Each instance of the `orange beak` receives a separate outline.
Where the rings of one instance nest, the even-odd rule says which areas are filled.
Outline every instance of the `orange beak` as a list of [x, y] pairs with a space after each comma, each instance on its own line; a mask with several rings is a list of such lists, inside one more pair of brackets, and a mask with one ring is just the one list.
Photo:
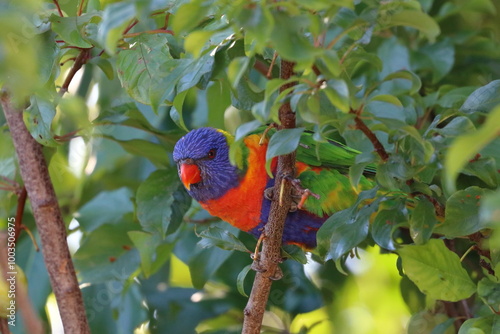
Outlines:
[[197, 165], [195, 164], [182, 163], [180, 167], [180, 177], [182, 182], [188, 191], [189, 189], [190, 191], [190, 186], [197, 183], [201, 181], [201, 174], [199, 169]]

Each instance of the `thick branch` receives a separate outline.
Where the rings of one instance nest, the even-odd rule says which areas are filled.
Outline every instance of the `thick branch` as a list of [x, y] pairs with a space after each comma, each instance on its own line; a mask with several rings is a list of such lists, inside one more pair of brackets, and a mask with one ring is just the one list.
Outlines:
[[43, 254], [50, 280], [58, 305], [65, 332], [70, 333], [90, 333], [87, 321], [82, 297], [67, 244], [67, 238], [65, 226], [43, 154], [41, 145], [35, 141], [28, 131], [24, 123], [22, 111], [13, 106], [8, 93], [3, 92], [1, 96], [1, 102], [14, 144], [19, 162], [21, 174], [30, 202], [41, 240]]
[[[259, 334], [272, 283], [272, 279], [276, 278], [280, 272], [278, 265], [281, 261], [281, 250], [283, 230], [286, 217], [289, 211], [291, 203], [291, 195], [290, 197], [291, 186], [290, 182], [286, 182], [285, 177], [295, 177], [295, 154], [293, 153], [288, 155], [279, 157], [275, 184], [273, 193], [274, 197], [272, 202], [268, 221], [263, 232], [265, 236], [262, 251], [260, 254], [259, 266], [262, 270], [257, 272], [252, 289], [244, 314], [243, 334]], [[279, 111], [279, 116], [281, 124], [280, 129], [295, 127], [295, 115], [291, 109], [290, 105], [287, 101], [281, 107]], [[288, 79], [293, 75], [293, 63], [286, 61], [281, 61], [281, 78]], [[282, 86], [281, 91], [293, 86], [293, 83]], [[279, 199], [280, 194], [284, 194], [283, 199]]]

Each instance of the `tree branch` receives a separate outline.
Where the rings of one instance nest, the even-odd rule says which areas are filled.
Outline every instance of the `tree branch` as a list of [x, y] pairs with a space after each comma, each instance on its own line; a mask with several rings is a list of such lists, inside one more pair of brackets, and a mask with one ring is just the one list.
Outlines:
[[59, 91], [59, 95], [62, 96], [67, 92], [70, 84], [75, 75], [88, 60], [90, 55], [90, 50], [92, 49], [81, 49], [81, 51], [80, 52], [76, 58], [72, 68], [70, 70], [64, 82]]
[[41, 146], [29, 133], [24, 123], [22, 110], [14, 106], [8, 93], [4, 92], [0, 96], [1, 103], [11, 134], [18, 158], [21, 174], [32, 208], [33, 213], [41, 240], [43, 254], [50, 280], [58, 305], [65, 332], [74, 334], [85, 333], [90, 333], [82, 297], [69, 251], [67, 241], [66, 229], [50, 177]]
[[385, 162], [389, 159], [389, 156], [385, 149], [374, 133], [372, 132], [362, 120], [359, 115], [361, 110], [356, 110], [350, 109], [350, 113], [355, 115], [355, 119], [354, 119], [357, 129], [361, 130], [368, 138], [374, 146], [375, 150], [382, 160]]
[[[278, 266], [282, 259], [281, 254], [282, 237], [285, 220], [290, 208], [291, 202], [291, 186], [290, 182], [286, 182], [286, 177], [295, 177], [295, 152], [287, 155], [279, 157], [275, 183], [269, 218], [264, 230], [264, 243], [259, 258], [259, 266], [261, 269], [256, 275], [250, 296], [244, 311], [244, 321], [242, 334], [255, 334], [260, 333], [261, 326], [273, 279], [279, 276], [281, 271]], [[280, 129], [295, 127], [295, 115], [291, 109], [289, 102], [285, 102], [280, 108], [279, 112], [279, 116], [281, 124]], [[293, 63], [286, 61], [281, 61], [281, 78], [288, 79], [293, 75]], [[280, 88], [281, 92], [294, 85], [294, 83], [289, 83]], [[280, 199], [279, 197], [282, 192], [285, 195]]]

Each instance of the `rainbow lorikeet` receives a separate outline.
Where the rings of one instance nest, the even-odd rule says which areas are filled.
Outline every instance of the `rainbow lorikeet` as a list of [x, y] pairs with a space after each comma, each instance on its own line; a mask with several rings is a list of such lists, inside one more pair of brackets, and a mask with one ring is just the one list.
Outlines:
[[[216, 216], [238, 228], [259, 237], [268, 218], [271, 202], [265, 195], [266, 190], [274, 186], [274, 179], [269, 176], [265, 169], [268, 140], [257, 133], [246, 136], [242, 143], [242, 154], [237, 165], [231, 164], [229, 157], [230, 144], [235, 141], [232, 135], [222, 130], [211, 128], [201, 128], [190, 132], [180, 139], [175, 146], [173, 156], [178, 168], [180, 178], [190, 195], [202, 205], [211, 215]], [[316, 233], [326, 219], [334, 213], [352, 206], [355, 202], [359, 191], [372, 188], [374, 184], [362, 175], [357, 189], [353, 188], [347, 175], [348, 167], [354, 163], [355, 157], [359, 152], [335, 141], [316, 143], [310, 133], [302, 133], [296, 156], [296, 176], [302, 187], [308, 189], [318, 197], [309, 196], [301, 207], [288, 213], [283, 234], [283, 244], [295, 244], [310, 250], [316, 246]], [[276, 170], [276, 161], [272, 161], [271, 170], [274, 174]]]

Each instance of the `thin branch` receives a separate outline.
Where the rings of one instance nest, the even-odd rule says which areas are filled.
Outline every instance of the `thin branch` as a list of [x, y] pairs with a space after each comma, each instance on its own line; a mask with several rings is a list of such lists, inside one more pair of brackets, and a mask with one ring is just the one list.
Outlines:
[[139, 21], [137, 19], [133, 19], [132, 21], [123, 32], [123, 35], [127, 34]]
[[350, 112], [351, 114], [355, 115], [355, 121], [357, 129], [361, 130], [368, 138], [371, 142], [375, 149], [375, 150], [382, 160], [385, 162], [389, 159], [389, 156], [385, 149], [374, 133], [372, 132], [362, 120], [359, 115], [362, 109], [360, 108], [359, 110], [355, 110], [351, 109]]
[[88, 0], [79, 0], [79, 5], [77, 13], [77, 16], [81, 16], [84, 8], [87, 1]]
[[60, 17], [64, 17], [63, 13], [60, 6], [58, 2], [58, 0], [53, 0], [54, 3], [57, 9], [60, 16]]
[[69, 86], [75, 75], [89, 59], [91, 49], [81, 49], [80, 53], [78, 55], [75, 60], [75, 61], [64, 82], [59, 91], [59, 95], [62, 96], [68, 91]]
[[25, 185], [41, 240], [42, 249], [45, 263], [61, 317], [65, 333], [84, 334], [90, 333], [82, 297], [68, 247], [66, 229], [51, 180], [41, 146], [29, 133], [24, 123], [22, 110], [14, 106], [8, 93], [3, 92], [0, 97], [1, 103], [10, 131], [19, 162], [21, 176]]
[[144, 34], [159, 34], [157, 33], [163, 34], [167, 34], [174, 35], [174, 32], [170, 30], [160, 29], [156, 29], [152, 30], [134, 33], [123, 34], [123, 38], [129, 38], [138, 36]]
[[272, 70], [275, 64], [278, 55], [279, 54], [275, 51], [272, 58], [271, 63], [269, 66], [268, 73], [267, 71], [266, 77], [267, 79], [271, 79], [272, 77]]
[[253, 68], [262, 75], [266, 77], [267, 77], [268, 73], [270, 70], [270, 68], [264, 63], [262, 61], [256, 60], [254, 64]]
[[[278, 157], [278, 164], [272, 202], [268, 220], [263, 232], [264, 237], [262, 251], [257, 258], [259, 270], [256, 275], [250, 296], [244, 311], [244, 320], [242, 334], [255, 334], [260, 333], [263, 318], [272, 283], [273, 280], [281, 278], [281, 270], [278, 265], [281, 261], [281, 250], [283, 230], [286, 217], [291, 206], [291, 183], [285, 180], [286, 177], [293, 177], [295, 174], [295, 153]], [[295, 127], [295, 115], [291, 109], [289, 102], [285, 102], [280, 108], [279, 112], [279, 116], [281, 124], [280, 129]], [[286, 61], [281, 61], [281, 78], [287, 80], [293, 75], [293, 63]], [[282, 91], [287, 90], [296, 83], [292, 82], [284, 85], [279, 89]], [[280, 197], [280, 193], [285, 195]]]

